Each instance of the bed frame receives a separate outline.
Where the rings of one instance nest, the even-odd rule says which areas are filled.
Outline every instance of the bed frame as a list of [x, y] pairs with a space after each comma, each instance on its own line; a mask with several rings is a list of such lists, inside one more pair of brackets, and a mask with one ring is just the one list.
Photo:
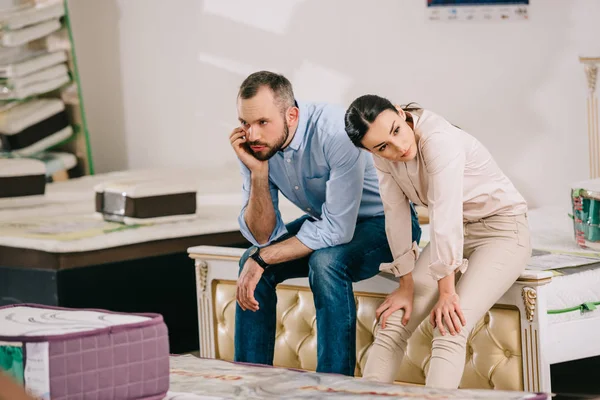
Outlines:
[[[549, 325], [546, 303], [548, 288], [552, 283], [552, 273], [545, 271], [525, 271], [515, 283], [475, 327], [468, 340], [465, 372], [461, 384], [461, 388], [475, 388], [551, 392], [550, 364], [593, 356], [600, 354], [600, 342], [595, 339], [597, 332], [590, 324], [599, 325], [594, 319], [577, 320]], [[235, 286], [242, 249], [206, 246], [188, 248], [189, 257], [195, 259], [201, 357], [233, 360], [233, 341], [235, 306]], [[274, 365], [315, 371], [316, 366], [316, 329], [314, 308], [307, 278], [288, 280], [278, 287], [278, 326]], [[376, 327], [375, 309], [398, 284], [392, 277], [381, 274], [354, 285], [357, 308], [357, 357], [356, 376], [360, 376], [371, 345]], [[397, 381], [423, 385], [429, 365], [432, 333], [428, 322], [424, 321], [410, 339], [406, 355], [397, 376]]]

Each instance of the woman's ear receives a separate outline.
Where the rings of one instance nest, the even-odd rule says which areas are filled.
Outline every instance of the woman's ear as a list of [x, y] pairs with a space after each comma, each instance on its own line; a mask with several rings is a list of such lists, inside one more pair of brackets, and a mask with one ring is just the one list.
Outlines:
[[396, 110], [397, 110], [400, 117], [404, 120], [406, 120], [406, 113], [399, 105], [395, 105]]

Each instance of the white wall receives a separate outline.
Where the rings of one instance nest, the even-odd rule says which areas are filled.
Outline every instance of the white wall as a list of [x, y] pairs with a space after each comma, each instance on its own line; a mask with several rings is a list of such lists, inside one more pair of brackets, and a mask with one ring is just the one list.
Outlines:
[[416, 101], [450, 119], [486, 144], [532, 206], [568, 201], [570, 182], [587, 178], [586, 80], [578, 56], [584, 54], [600, 56], [600, 0], [531, 0], [529, 22], [432, 23], [425, 20], [425, 0], [175, 0], [70, 0], [75, 39], [96, 164], [99, 171], [156, 166], [200, 166], [231, 165], [234, 159], [226, 138], [236, 122], [235, 97], [238, 86], [247, 74], [261, 68], [284, 72], [294, 84], [297, 97], [307, 100], [335, 101], [346, 105], [355, 97], [370, 91], [400, 102]]

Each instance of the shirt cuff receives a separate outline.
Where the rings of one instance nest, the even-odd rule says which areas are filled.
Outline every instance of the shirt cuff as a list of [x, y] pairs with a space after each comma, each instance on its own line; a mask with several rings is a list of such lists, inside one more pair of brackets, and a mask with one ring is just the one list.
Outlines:
[[329, 247], [333, 247], [341, 244], [340, 236], [334, 233], [328, 232], [322, 229], [318, 229], [314, 222], [310, 221], [305, 221], [296, 235], [296, 238], [308, 248], [314, 251]]
[[400, 277], [405, 275], [413, 271], [415, 266], [415, 261], [417, 260], [419, 253], [419, 248], [416, 242], [413, 242], [411, 248], [406, 252], [402, 255], [390, 263], [382, 263], [380, 266], [380, 271], [389, 273], [394, 274], [395, 277]]
[[462, 261], [456, 261], [451, 264], [447, 264], [439, 260], [433, 263], [429, 267], [430, 271], [430, 275], [437, 281], [453, 273], [458, 269], [462, 274], [467, 270], [468, 266], [468, 259], [462, 259]]

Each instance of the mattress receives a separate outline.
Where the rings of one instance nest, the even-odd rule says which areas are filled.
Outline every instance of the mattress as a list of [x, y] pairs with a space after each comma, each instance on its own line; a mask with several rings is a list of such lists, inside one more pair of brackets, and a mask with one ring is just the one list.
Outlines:
[[45, 166], [41, 161], [25, 159], [0, 159], [0, 205], [11, 203], [29, 203], [31, 199], [36, 202], [44, 195], [46, 183]]
[[0, 78], [21, 77], [67, 61], [67, 53], [63, 51], [47, 52], [49, 51], [34, 50], [22, 48], [4, 51], [0, 55]]
[[[597, 309], [587, 310], [587, 307], [594, 308], [593, 304], [600, 302], [600, 265], [597, 263], [579, 267], [553, 270], [554, 277], [548, 287], [547, 305], [550, 312], [547, 319], [550, 324], [560, 323], [578, 319], [585, 319], [600, 318], [600, 313]], [[563, 254], [578, 255], [595, 258], [600, 262], [600, 253], [592, 249], [583, 249], [578, 246], [573, 234], [573, 222], [569, 215], [571, 209], [560, 207], [545, 207], [528, 211], [528, 216], [532, 237], [532, 245], [534, 249]]]
[[0, 112], [0, 133], [5, 134], [16, 134], [44, 120], [65, 110], [64, 103], [58, 99], [36, 99], [22, 103], [13, 102], [11, 107], [8, 107]]
[[58, 173], [63, 171], [67, 172], [76, 167], [77, 165], [77, 158], [74, 154], [65, 152], [43, 152], [31, 157], [45, 163], [46, 169], [46, 175], [48, 178]]
[[13, 47], [20, 46], [45, 36], [60, 29], [62, 25], [58, 19], [55, 19], [18, 29], [7, 31], [0, 31], [0, 44], [7, 47]]
[[149, 180], [107, 182], [99, 185], [94, 188], [96, 194], [95, 201], [96, 212], [100, 214], [105, 220], [125, 223], [129, 225], [151, 223], [158, 223], [173, 222], [196, 218], [196, 195], [198, 188], [193, 184], [181, 182], [170, 182], [169, 180], [153, 179]]
[[553, 277], [552, 281], [547, 287], [548, 298], [547, 305], [549, 311], [548, 320], [550, 324], [564, 322], [579, 319], [592, 319], [600, 317], [600, 265], [597, 264], [590, 267], [575, 269], [567, 275]]
[[[45, 175], [48, 183], [55, 174], [61, 174], [66, 173], [68, 177], [68, 172], [77, 166], [78, 162], [77, 158], [74, 153], [62, 152], [58, 152], [46, 151], [25, 158], [41, 161], [45, 164]], [[8, 158], [9, 159], [18, 159], [22, 157], [15, 157], [9, 153], [0, 154], [0, 160]]]
[[0, 135], [3, 151], [9, 151], [19, 155], [26, 156], [41, 152], [69, 138], [73, 132], [69, 124], [68, 116], [63, 102], [57, 99], [44, 99], [21, 103], [0, 114]]
[[54, 32], [39, 39], [29, 44], [29, 47], [42, 50], [46, 50], [51, 52], [56, 51], [68, 51], [71, 49], [71, 45], [68, 30], [64, 27], [58, 31]]
[[316, 398], [333, 399], [353, 399], [380, 398], [411, 399], [419, 398], [428, 399], [547, 399], [548, 395], [513, 391], [485, 390], [458, 390], [436, 389], [413, 385], [382, 384], [340, 375], [304, 372], [281, 368], [234, 363], [221, 360], [202, 359], [189, 355], [171, 357], [170, 378], [170, 392], [165, 399], [174, 400], [221, 399], [312, 399]]
[[[72, 136], [73, 132], [72, 128], [68, 126], [58, 131], [54, 132], [40, 140], [32, 144], [25, 147], [15, 148], [9, 150], [18, 155], [25, 156], [33, 155], [57, 145], [68, 139]], [[10, 149], [10, 145], [6, 147]]]
[[35, 0], [0, 0], [0, 13], [5, 13], [18, 11], [35, 5]]
[[44, 69], [22, 77], [8, 78], [0, 80], [0, 100], [24, 99], [31, 96], [44, 93], [55, 89], [69, 82], [70, 78], [66, 64], [59, 64], [54, 66]]
[[[55, 174], [61, 172], [67, 172], [77, 166], [78, 161], [75, 154], [66, 152], [56, 152], [48, 151], [46, 152], [38, 153], [24, 159], [29, 159], [41, 161], [45, 164], [45, 174], [48, 179]], [[0, 154], [0, 160], [7, 159], [22, 159], [22, 157], [15, 157], [8, 153]]]
[[133, 399], [163, 399], [169, 387], [169, 349], [167, 328], [161, 316], [156, 314], [132, 314], [116, 313], [100, 310], [83, 310], [47, 307], [29, 304], [0, 307], [0, 366], [18, 381], [22, 383], [29, 392], [41, 399], [61, 400], [83, 398], [126, 400]]
[[36, 25], [51, 20], [57, 20], [65, 14], [64, 3], [60, 0], [49, 0], [37, 2], [29, 0], [0, 0], [0, 25], [3, 30], [8, 30], [12, 31]]

